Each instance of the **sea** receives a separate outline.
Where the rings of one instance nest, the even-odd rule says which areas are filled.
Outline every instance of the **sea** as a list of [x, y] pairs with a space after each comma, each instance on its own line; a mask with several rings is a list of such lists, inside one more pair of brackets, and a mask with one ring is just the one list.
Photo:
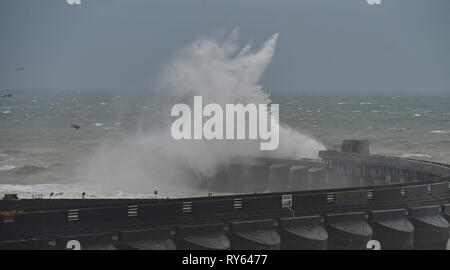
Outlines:
[[[120, 188], [127, 185], [109, 185], [108, 178], [95, 187], [89, 182], [89, 165], [96, 166], [98, 153], [116, 141], [136, 138], [136, 133], [143, 137], [164, 125], [168, 110], [162, 109], [160, 99], [149, 94], [122, 91], [18, 90], [10, 97], [0, 97], [0, 196], [9, 193], [18, 193], [20, 198], [79, 198], [84, 191], [87, 198], [152, 198], [156, 196], [174, 197], [200, 195], [204, 192], [193, 188], [174, 189], [154, 194], [158, 187], [149, 182], [149, 188]], [[370, 153], [446, 163], [450, 163], [450, 97], [446, 95], [406, 94], [300, 94], [271, 94], [270, 99], [280, 107], [280, 123], [315, 139], [328, 149], [340, 144], [343, 139], [365, 139], [370, 140]], [[123, 159], [123, 165], [129, 159], [139, 163], [139, 157], [134, 157], [132, 151], [122, 155], [118, 154], [116, 159]], [[128, 179], [126, 173], [121, 178], [110, 181], [127, 183]], [[71, 125], [79, 125], [78, 130]]]

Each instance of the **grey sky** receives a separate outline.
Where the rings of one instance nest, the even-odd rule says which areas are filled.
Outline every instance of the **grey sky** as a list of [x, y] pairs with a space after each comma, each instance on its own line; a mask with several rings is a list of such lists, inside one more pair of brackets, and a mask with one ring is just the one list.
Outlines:
[[[383, 0], [381, 5], [368, 5], [365, 0], [294, 0], [288, 1], [220, 0], [82, 0], [82, 6], [70, 6], [63, 0], [1, 0], [0, 5], [0, 91], [17, 88], [47, 89], [149, 89], [157, 76], [164, 62], [176, 50], [198, 37], [221, 28], [230, 31], [236, 27], [240, 28], [240, 39], [243, 45], [252, 38], [257, 47], [274, 33], [280, 34], [273, 61], [263, 79], [264, 88], [271, 92], [282, 91], [311, 92], [340, 92], [353, 91], [372, 93], [376, 91], [391, 92], [431, 92], [450, 93], [450, 0]], [[17, 66], [24, 66], [24, 71], [16, 71]]]

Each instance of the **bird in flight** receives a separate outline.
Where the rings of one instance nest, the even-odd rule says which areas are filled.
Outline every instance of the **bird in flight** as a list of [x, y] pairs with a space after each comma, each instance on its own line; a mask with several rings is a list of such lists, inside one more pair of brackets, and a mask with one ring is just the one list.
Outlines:
[[76, 130], [77, 130], [81, 127], [79, 125], [73, 124], [71, 125], [70, 126], [70, 127]]

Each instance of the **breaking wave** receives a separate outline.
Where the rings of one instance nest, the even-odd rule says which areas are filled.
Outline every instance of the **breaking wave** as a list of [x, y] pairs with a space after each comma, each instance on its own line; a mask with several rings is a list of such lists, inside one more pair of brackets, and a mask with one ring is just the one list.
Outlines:
[[215, 37], [205, 36], [193, 42], [176, 52], [163, 69], [154, 94], [166, 97], [165, 101], [161, 102], [161, 115], [166, 115], [165, 126], [158, 130], [146, 131], [140, 130], [134, 135], [113, 143], [105, 143], [93, 157], [80, 167], [79, 179], [85, 183], [90, 183], [105, 187], [137, 192], [142, 191], [164, 190], [172, 189], [176, 186], [195, 187], [198, 177], [210, 177], [215, 175], [219, 165], [231, 161], [234, 157], [243, 155], [281, 157], [286, 158], [317, 157], [318, 151], [326, 148], [319, 141], [284, 125], [280, 125], [280, 143], [277, 151], [260, 151], [258, 140], [220, 140], [216, 141], [200, 140], [187, 140], [175, 141], [170, 135], [170, 108], [177, 103], [190, 103], [195, 95], [202, 96], [205, 103], [228, 104], [267, 104], [271, 102], [269, 93], [264, 91], [260, 81], [274, 54], [278, 35], [274, 34], [256, 51], [250, 42], [241, 47], [238, 42], [239, 30], [234, 30], [228, 35], [223, 34]]

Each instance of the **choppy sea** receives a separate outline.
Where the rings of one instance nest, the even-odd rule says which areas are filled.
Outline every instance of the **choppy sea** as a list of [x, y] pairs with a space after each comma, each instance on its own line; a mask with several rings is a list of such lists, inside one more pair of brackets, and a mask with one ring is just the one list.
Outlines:
[[[150, 95], [128, 94], [124, 92], [28, 91], [15, 91], [12, 97], [0, 98], [0, 196], [5, 193], [18, 193], [22, 197], [48, 196], [52, 191], [55, 198], [79, 197], [81, 192], [89, 190], [89, 184], [74, 180], [79, 174], [80, 164], [88, 158], [107, 140], [126, 137], [137, 132], [145, 132], [158, 127], [154, 124], [162, 117], [163, 111], [158, 99]], [[318, 95], [285, 94], [271, 96], [272, 102], [280, 104], [280, 122], [315, 138], [327, 146], [337, 145], [344, 139], [369, 139], [372, 153], [450, 163], [450, 97], [441, 95], [432, 96], [420, 95]], [[88, 192], [88, 197], [153, 197], [153, 194], [116, 190], [96, 191]], [[173, 196], [182, 196], [195, 194], [195, 190], [186, 190], [184, 194], [169, 194]], [[72, 124], [80, 125], [79, 129], [71, 128]]]

